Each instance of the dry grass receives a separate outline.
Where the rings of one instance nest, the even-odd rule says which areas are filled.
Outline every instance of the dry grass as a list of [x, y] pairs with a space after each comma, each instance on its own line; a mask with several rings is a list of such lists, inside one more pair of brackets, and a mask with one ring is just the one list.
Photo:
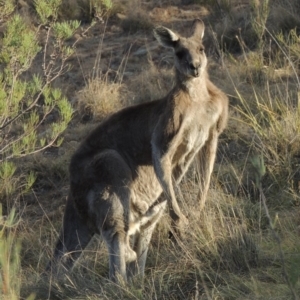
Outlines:
[[[197, 189], [197, 175], [193, 167], [181, 185], [181, 192], [177, 197], [191, 223], [185, 239], [175, 244], [168, 239], [168, 219], [164, 218], [155, 231], [150, 248], [144, 281], [137, 279], [129, 285], [116, 286], [108, 280], [108, 260], [106, 246], [96, 237], [89, 246], [71, 274], [60, 280], [40, 276], [52, 252], [61, 222], [66, 196], [68, 192], [68, 163], [71, 154], [94, 124], [90, 119], [99, 120], [125, 106], [153, 100], [163, 96], [173, 85], [172, 63], [167, 52], [160, 53], [157, 48], [145, 52], [143, 59], [138, 56], [128, 61], [131, 70], [137, 69], [131, 76], [124, 76], [122, 83], [117, 82], [108, 75], [89, 80], [83, 89], [75, 95], [77, 100], [76, 106], [80, 118], [75, 118], [65, 136], [65, 142], [61, 147], [23, 162], [19, 170], [34, 169], [38, 178], [31, 194], [23, 196], [18, 208], [21, 220], [16, 234], [22, 238], [21, 265], [21, 296], [26, 297], [35, 291], [37, 299], [278, 299], [296, 299], [292, 293], [300, 294], [300, 208], [300, 168], [299, 151], [300, 147], [299, 130], [300, 126], [299, 103], [299, 52], [295, 51], [298, 41], [287, 36], [283, 42], [275, 38], [279, 28], [284, 28], [287, 20], [300, 10], [298, 0], [286, 0], [277, 6], [278, 0], [270, 1], [270, 13], [266, 24], [273, 26], [272, 41], [277, 47], [267, 52], [269, 41], [264, 38], [258, 41], [252, 26], [250, 14], [241, 6], [234, 7], [223, 1], [222, 13], [227, 12], [217, 23], [214, 15], [210, 16], [219, 38], [219, 48], [225, 45], [230, 52], [222, 52], [221, 63], [212, 62], [210, 66], [213, 81], [230, 95], [231, 117], [227, 130], [221, 137], [211, 188], [205, 209], [199, 214], [195, 200]], [[253, 165], [253, 159], [263, 156], [267, 172], [261, 181], [272, 224], [280, 239], [281, 251], [270, 227], [270, 221], [264, 209], [260, 192], [257, 187], [257, 171]], [[283, 254], [287, 275], [292, 288], [288, 286], [283, 274], [281, 254]], [[126, 30], [124, 34], [134, 41], [139, 38], [138, 31], [131, 36]], [[139, 10], [146, 14], [146, 8], [137, 1]], [[175, 1], [160, 1], [163, 7]], [[227, 37], [235, 44], [228, 47]], [[119, 23], [112, 26], [124, 26]], [[80, 124], [81, 119], [87, 123]], [[235, 38], [237, 33], [240, 40]], [[248, 28], [252, 33], [248, 35]]]
[[107, 116], [118, 110], [124, 106], [124, 103], [122, 103], [122, 99], [126, 99], [126, 93], [124, 89], [121, 84], [117, 83], [109, 83], [106, 81], [99, 79], [95, 79], [89, 81], [85, 87], [78, 93], [78, 112], [82, 119], [88, 120], [92, 118], [97, 120], [102, 119]]
[[[165, 299], [232, 299], [240, 298], [247, 299], [271, 299], [280, 295], [279, 299], [289, 298], [289, 290], [285, 285], [281, 272], [281, 263], [278, 257], [278, 251], [270, 233], [263, 224], [263, 211], [258, 209], [255, 217], [253, 213], [254, 205], [249, 206], [246, 198], [239, 198], [224, 194], [220, 189], [214, 189], [210, 195], [210, 200], [201, 215], [194, 209], [192, 204], [197, 190], [197, 184], [190, 180], [182, 184], [182, 203], [189, 215], [190, 225], [194, 230], [188, 233], [184, 241], [177, 246], [167, 239], [168, 224], [165, 219], [157, 228], [152, 241], [148, 258], [146, 274], [144, 282], [138, 280], [127, 286], [116, 286], [107, 280], [108, 272], [108, 260], [105, 245], [97, 239], [90, 245], [72, 273], [62, 281], [52, 281], [50, 293], [48, 280], [43, 280], [33, 285], [33, 277], [24, 287], [24, 292], [35, 291], [39, 300], [47, 298], [49, 293], [51, 299], [100, 299]], [[277, 216], [277, 228], [281, 232], [282, 242], [285, 246], [285, 252], [300, 246], [294, 234], [297, 229], [296, 222], [299, 217], [295, 213], [293, 219], [283, 216]], [[33, 252], [35, 259], [27, 263], [31, 265], [39, 264], [38, 259], [45, 256], [41, 246]], [[285, 256], [290, 265], [289, 274], [293, 277], [295, 266], [292, 262], [297, 262], [298, 258], [296, 254]], [[35, 228], [28, 234], [36, 236]], [[299, 273], [296, 269], [295, 275], [298, 279]], [[257, 228], [251, 227], [254, 222]], [[42, 239], [46, 239], [44, 231]]]

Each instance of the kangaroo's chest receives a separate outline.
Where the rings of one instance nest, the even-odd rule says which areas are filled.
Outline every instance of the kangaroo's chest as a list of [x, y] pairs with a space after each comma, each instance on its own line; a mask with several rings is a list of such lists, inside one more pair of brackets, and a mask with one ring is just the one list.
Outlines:
[[182, 146], [187, 152], [193, 151], [199, 151], [199, 148], [201, 148], [208, 138], [210, 130], [215, 126], [220, 116], [220, 112], [217, 106], [210, 102], [206, 102], [208, 103], [203, 103], [192, 105], [189, 109], [187, 113], [183, 115], [183, 119], [181, 127], [178, 133], [179, 134], [178, 141], [178, 147]]
[[198, 150], [204, 144], [207, 139], [208, 135], [208, 131], [206, 127], [201, 124], [201, 122], [190, 122], [192, 123], [185, 124], [180, 133], [182, 137], [178, 139], [178, 146], [177, 144], [178, 151], [178, 155], [185, 155], [185, 153], [193, 152]]
[[212, 103], [208, 102], [207, 103], [197, 104], [193, 105], [188, 112], [184, 115], [181, 127], [178, 133], [177, 141], [174, 145], [174, 154], [172, 159], [172, 163], [175, 177], [180, 180], [188, 168], [196, 154], [198, 153], [208, 140], [210, 137], [210, 133], [213, 128], [218, 120], [220, 115], [220, 112], [217, 106]]
[[[175, 170], [180, 165], [180, 173], [185, 172], [188, 167], [193, 159], [195, 155], [203, 146], [208, 139], [209, 133], [208, 127], [204, 125], [200, 122], [193, 122], [184, 124], [183, 128], [181, 128], [177, 142], [174, 146], [174, 154], [172, 158], [172, 165]], [[176, 174], [178, 175], [174, 177], [180, 177], [181, 174]]]

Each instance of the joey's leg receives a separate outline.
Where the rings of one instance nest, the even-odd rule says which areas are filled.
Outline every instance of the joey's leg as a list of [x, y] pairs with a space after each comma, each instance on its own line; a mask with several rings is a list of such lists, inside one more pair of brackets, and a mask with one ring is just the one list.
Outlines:
[[128, 278], [132, 277], [139, 274], [143, 277], [144, 273], [147, 256], [149, 244], [151, 240], [152, 235], [156, 225], [162, 216], [165, 210], [167, 202], [164, 201], [149, 209], [145, 217], [143, 217], [141, 222], [142, 224], [140, 232], [136, 233], [133, 238], [133, 248], [137, 255], [137, 260], [129, 263], [127, 266], [127, 274]]
[[89, 229], [87, 225], [79, 216], [74, 206], [73, 200], [71, 196], [69, 196], [66, 207], [63, 222], [63, 226], [61, 230], [60, 236], [58, 240], [55, 248], [53, 257], [49, 263], [46, 270], [54, 272], [58, 275], [60, 266], [64, 267], [65, 270], [70, 270], [75, 262], [78, 258], [84, 249], [90, 241], [94, 233]]
[[126, 244], [125, 257], [126, 263], [128, 263], [136, 260], [137, 259], [137, 255], [135, 251], [131, 248], [130, 241], [130, 237], [128, 233], [126, 235]]
[[134, 248], [132, 248], [136, 251], [137, 255], [137, 260], [136, 260], [127, 264], [127, 272], [128, 278], [130, 278], [134, 276], [140, 274], [142, 278], [144, 275], [145, 266], [148, 252], [149, 244], [151, 240], [152, 234], [155, 228], [156, 224], [157, 223], [155, 223], [140, 232], [136, 233], [134, 239]]
[[141, 215], [145, 214], [149, 207], [148, 203], [145, 201], [140, 199], [134, 195], [134, 192], [131, 196], [131, 203], [133, 207], [134, 205], [135, 210], [137, 210]]
[[218, 133], [215, 129], [210, 135], [209, 139], [200, 151], [198, 155], [197, 167], [198, 171], [199, 181], [199, 192], [197, 197], [199, 201], [200, 205], [200, 209], [201, 211], [204, 207], [207, 195], [209, 188], [211, 175], [212, 173], [216, 155], [218, 139]]

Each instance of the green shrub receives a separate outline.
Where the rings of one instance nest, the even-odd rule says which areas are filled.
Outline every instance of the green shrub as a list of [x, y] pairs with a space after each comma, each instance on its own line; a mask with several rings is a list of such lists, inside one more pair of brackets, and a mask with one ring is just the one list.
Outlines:
[[[20, 194], [21, 190], [25, 187], [15, 175], [14, 163], [16, 159], [44, 150], [49, 147], [58, 146], [63, 142], [60, 135], [66, 128], [72, 117], [73, 112], [71, 106], [60, 90], [52, 87], [52, 82], [69, 69], [66, 61], [73, 53], [73, 46], [66, 46], [64, 41], [71, 37], [80, 24], [76, 21], [57, 22], [58, 10], [62, 0], [41, 0], [34, 3], [40, 19], [40, 26], [35, 29], [26, 23], [20, 15], [15, 14], [8, 18], [6, 30], [1, 44], [0, 53], [1, 72], [0, 77], [0, 172], [1, 179], [0, 190], [1, 201], [8, 207], [12, 207], [14, 203], [10, 203], [10, 195], [14, 193]], [[33, 74], [30, 69], [35, 58], [43, 50], [43, 61], [40, 69]], [[39, 44], [38, 39], [44, 25], [46, 29], [46, 41], [43, 49]], [[26, 190], [34, 181], [34, 177], [31, 173], [27, 178]], [[11, 1], [6, 0], [5, 13], [12, 12]]]

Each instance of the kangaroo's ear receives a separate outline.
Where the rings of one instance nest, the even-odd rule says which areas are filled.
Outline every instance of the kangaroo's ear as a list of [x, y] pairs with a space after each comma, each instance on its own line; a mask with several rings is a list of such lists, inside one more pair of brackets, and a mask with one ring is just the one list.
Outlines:
[[193, 23], [192, 30], [192, 36], [195, 38], [199, 40], [202, 40], [204, 35], [205, 26], [202, 20], [199, 19], [195, 19]]
[[167, 28], [162, 26], [158, 26], [160, 27], [157, 27], [153, 30], [154, 34], [155, 37], [160, 44], [165, 47], [169, 47], [174, 48], [178, 42], [179, 40], [179, 36], [174, 33], [174, 32]]

